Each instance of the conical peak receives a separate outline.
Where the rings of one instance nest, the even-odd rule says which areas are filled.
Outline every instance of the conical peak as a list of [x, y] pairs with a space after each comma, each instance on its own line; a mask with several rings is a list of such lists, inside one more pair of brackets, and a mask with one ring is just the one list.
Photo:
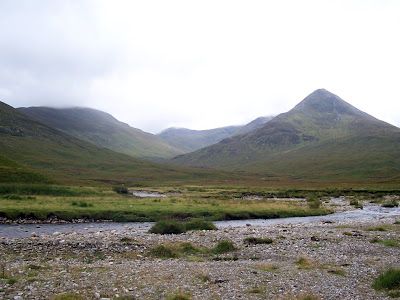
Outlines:
[[359, 110], [342, 99], [341, 98], [325, 89], [317, 89], [309, 95], [294, 108], [294, 110], [306, 111], [306, 112], [329, 113], [349, 114], [356, 115], [365, 114]]

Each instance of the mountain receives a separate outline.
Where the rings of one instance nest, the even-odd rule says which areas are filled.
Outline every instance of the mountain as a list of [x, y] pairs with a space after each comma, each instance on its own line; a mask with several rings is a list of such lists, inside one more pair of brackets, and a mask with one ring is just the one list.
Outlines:
[[29, 107], [27, 108], [18, 108], [18, 110], [31, 118], [41, 123], [64, 132], [75, 137], [105, 148], [132, 156], [136, 157], [159, 158], [170, 158], [179, 154], [184, 153], [171, 146], [155, 135], [139, 130], [119, 121], [109, 114], [98, 110], [87, 108], [79, 108], [81, 107], [60, 109], [45, 107]]
[[183, 152], [187, 153], [212, 145], [217, 143], [226, 138], [240, 134], [244, 134], [260, 127], [273, 118], [271, 117], [260, 117], [246, 125], [240, 126], [230, 126], [206, 130], [194, 130], [183, 128], [169, 128], [160, 133], [158, 136], [171, 145], [179, 149]]
[[175, 163], [187, 165], [256, 172], [265, 177], [284, 177], [288, 178], [321, 180], [325, 179], [334, 180], [352, 179], [357, 180], [387, 180], [400, 177], [400, 129], [377, 119], [359, 110], [335, 95], [324, 89], [314, 91], [289, 112], [279, 115], [260, 128], [243, 135], [228, 138], [216, 144], [189, 154], [179, 156], [174, 159]]
[[243, 126], [240, 126], [236, 131], [234, 134], [235, 135], [239, 135], [248, 133], [263, 126], [265, 124], [274, 118], [273, 116], [264, 116], [258, 118]]
[[200, 178], [219, 178], [219, 173], [202, 170], [195, 170], [187, 168], [180, 168], [162, 165], [140, 160], [127, 155], [115, 152], [105, 148], [100, 148], [91, 143], [79, 139], [31, 119], [7, 104], [0, 102], [0, 181], [4, 182], [14, 178], [13, 182], [36, 182], [79, 183], [116, 183], [141, 184], [148, 181], [157, 182], [188, 180]]

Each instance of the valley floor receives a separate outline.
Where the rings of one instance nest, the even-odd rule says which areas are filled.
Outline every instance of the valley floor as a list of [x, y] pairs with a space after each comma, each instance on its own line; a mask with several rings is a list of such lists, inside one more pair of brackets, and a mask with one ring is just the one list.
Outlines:
[[[126, 299], [390, 299], [384, 291], [377, 291], [372, 288], [373, 281], [380, 273], [390, 267], [400, 267], [400, 226], [393, 215], [373, 220], [356, 219], [339, 221], [320, 220], [306, 224], [276, 224], [265, 226], [224, 227], [214, 231], [194, 231], [177, 235], [167, 235], [149, 234], [147, 226], [116, 231], [112, 230], [97, 231], [89, 228], [85, 232], [55, 233], [21, 238], [0, 238], [1, 267], [0, 272], [0, 298], [9, 299], [93, 299], [97, 298]], [[231, 240], [237, 249], [220, 255], [205, 249], [211, 249], [221, 240]], [[168, 258], [168, 251], [154, 253], [154, 248], [162, 244], [171, 249], [190, 249], [174, 258]], [[272, 238], [271, 244], [245, 244], [244, 240], [250, 237]]]

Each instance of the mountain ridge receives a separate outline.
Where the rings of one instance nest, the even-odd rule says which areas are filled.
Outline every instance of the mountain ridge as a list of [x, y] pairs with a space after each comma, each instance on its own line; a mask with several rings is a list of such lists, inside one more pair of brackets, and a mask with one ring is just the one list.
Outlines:
[[14, 178], [13, 182], [33, 182], [73, 184], [81, 183], [90, 184], [141, 184], [145, 182], [192, 180], [196, 178], [206, 178], [217, 179], [226, 177], [225, 173], [205, 170], [196, 170], [189, 168], [158, 164], [144, 160], [139, 159], [104, 148], [100, 148], [93, 144], [79, 139], [32, 119], [7, 104], [0, 101], [0, 182], [10, 182], [9, 178], [10, 174]]
[[[387, 166], [390, 174], [394, 174], [396, 169], [400, 171], [400, 158], [396, 158], [400, 152], [400, 129], [394, 126], [379, 120], [361, 111], [330, 92], [321, 89], [313, 92], [291, 110], [277, 116], [260, 128], [244, 135], [228, 138], [216, 144], [189, 154], [182, 155], [172, 159], [175, 163], [194, 166], [209, 167], [233, 171], [248, 171], [281, 176], [312, 177], [322, 174], [327, 177], [339, 177], [343, 174], [352, 174], [359, 177], [363, 174], [372, 177], [380, 172], [373, 165]], [[311, 164], [318, 164], [308, 168], [319, 171], [310, 172], [304, 167]], [[349, 162], [347, 166], [341, 163], [349, 157], [353, 160]], [[370, 161], [362, 162], [358, 155], [363, 158], [368, 157]], [[310, 157], [307, 153], [314, 153], [314, 157]], [[362, 163], [368, 167], [359, 168]], [[336, 171], [334, 164], [340, 165]], [[357, 170], [365, 170], [357, 175]], [[348, 151], [344, 150], [340, 147], [347, 147]], [[390, 164], [394, 165], [394, 169], [390, 168]], [[342, 153], [334, 156], [334, 153]], [[319, 152], [314, 151], [319, 148]], [[381, 149], [382, 154], [378, 153]]]
[[110, 114], [99, 110], [83, 107], [60, 108], [42, 107], [22, 107], [17, 109], [31, 118], [49, 126], [57, 129], [82, 140], [95, 144], [97, 146], [107, 148], [114, 151], [135, 157], [144, 158], [170, 158], [182, 152], [165, 142], [155, 135], [130, 126], [118, 120]]
[[206, 147], [219, 142], [222, 140], [233, 136], [247, 133], [261, 126], [272, 119], [272, 116], [263, 116], [265, 117], [260, 117], [244, 125], [238, 125], [228, 126], [205, 130], [195, 130], [184, 128], [169, 127], [158, 134], [163, 140], [187, 153]]

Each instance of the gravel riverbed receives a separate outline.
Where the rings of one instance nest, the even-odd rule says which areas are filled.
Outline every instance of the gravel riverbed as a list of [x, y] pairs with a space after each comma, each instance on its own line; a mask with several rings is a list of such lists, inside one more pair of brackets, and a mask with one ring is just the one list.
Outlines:
[[[177, 235], [163, 235], [149, 234], [147, 226], [134, 228], [127, 226], [119, 230], [111, 229], [43, 234], [32, 233], [29, 237], [0, 237], [0, 295], [1, 299], [52, 299], [63, 293], [79, 294], [83, 299], [117, 298], [126, 299], [166, 299], [178, 294], [184, 294], [193, 299], [299, 299], [306, 294], [319, 299], [390, 299], [384, 292], [377, 292], [370, 286], [378, 274], [389, 267], [400, 266], [400, 248], [386, 246], [378, 241], [372, 244], [371, 240], [400, 240], [400, 225], [393, 224], [398, 218], [391, 215], [372, 220], [356, 219], [338, 221], [320, 220], [308, 223], [255, 225], [246, 226], [222, 227], [215, 231], [198, 231]], [[224, 254], [202, 254], [169, 259], [161, 259], [149, 256], [149, 250], [157, 245], [190, 242], [193, 246], [212, 249], [220, 240], [231, 239], [238, 250]], [[246, 237], [264, 237], [273, 239], [272, 244], [248, 245], [243, 242]], [[306, 264], [297, 263], [301, 257]]]

